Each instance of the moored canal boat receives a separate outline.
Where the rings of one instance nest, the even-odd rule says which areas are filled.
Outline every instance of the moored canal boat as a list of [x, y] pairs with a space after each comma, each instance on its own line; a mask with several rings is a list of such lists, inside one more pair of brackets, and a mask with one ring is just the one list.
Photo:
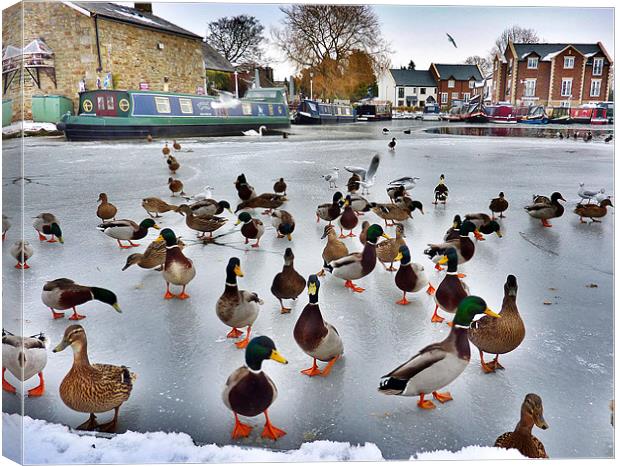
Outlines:
[[290, 127], [289, 113], [284, 92], [281, 88], [258, 88], [249, 90], [244, 98], [239, 99], [226, 95], [220, 97], [150, 91], [94, 90], [80, 93], [78, 115], [64, 114], [56, 127], [63, 132], [68, 140], [94, 140], [144, 138], [150, 135], [155, 138], [166, 137], [234, 136], [248, 130], [260, 131], [261, 125], [267, 129], [262, 134], [268, 134], [272, 131], [279, 134], [282, 130]]
[[591, 123], [592, 116], [594, 107], [590, 106], [584, 106], [578, 107], [571, 108], [571, 113], [570, 113], [572, 121], [576, 123], [588, 124]]
[[488, 122], [488, 117], [481, 99], [480, 95], [476, 95], [465, 105], [467, 109], [462, 117], [463, 120], [470, 123], [484, 123]]
[[570, 115], [570, 107], [552, 107], [546, 110], [549, 118], [549, 123], [558, 124], [568, 124], [573, 122]]
[[494, 123], [505, 124], [510, 124], [517, 123], [517, 118], [514, 111], [514, 107], [511, 105], [497, 105], [491, 106], [484, 107], [490, 123]]
[[392, 108], [390, 102], [383, 101], [379, 101], [375, 99], [368, 99], [360, 101], [355, 107], [358, 121], [369, 121], [392, 120]]
[[356, 122], [356, 117], [355, 111], [351, 105], [347, 104], [326, 103], [308, 99], [304, 99], [298, 106], [293, 118], [293, 123], [298, 124], [326, 124], [347, 123]]
[[608, 124], [607, 109], [603, 107], [597, 107], [593, 109], [593, 111], [591, 121], [592, 126], [593, 125], [599, 125]]
[[440, 108], [438, 104], [434, 103], [427, 103], [424, 108], [421, 119], [424, 121], [440, 121]]
[[535, 105], [530, 107], [526, 116], [521, 119], [521, 123], [534, 124], [548, 124], [549, 120], [544, 107], [540, 105]]

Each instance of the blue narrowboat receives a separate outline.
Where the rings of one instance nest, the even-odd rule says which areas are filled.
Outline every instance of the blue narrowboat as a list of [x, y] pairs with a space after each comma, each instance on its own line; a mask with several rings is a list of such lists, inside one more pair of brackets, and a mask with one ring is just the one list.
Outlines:
[[251, 129], [258, 131], [262, 125], [266, 128], [263, 134], [276, 133], [280, 134], [282, 129], [290, 128], [290, 119], [284, 90], [278, 88], [258, 88], [249, 90], [244, 98], [238, 99], [228, 95], [214, 96], [145, 91], [99, 90], [80, 92], [78, 115], [64, 114], [57, 126], [65, 135], [68, 140], [95, 140], [158, 137], [234, 136]]
[[294, 124], [325, 124], [350, 123], [356, 121], [356, 115], [352, 106], [347, 104], [326, 103], [308, 99], [304, 99], [300, 103], [294, 115], [293, 120]]
[[528, 111], [527, 115], [523, 117], [520, 121], [521, 123], [532, 124], [547, 124], [549, 121], [548, 115], [546, 114], [545, 107], [541, 105], [537, 105], [535, 106], [531, 106]]

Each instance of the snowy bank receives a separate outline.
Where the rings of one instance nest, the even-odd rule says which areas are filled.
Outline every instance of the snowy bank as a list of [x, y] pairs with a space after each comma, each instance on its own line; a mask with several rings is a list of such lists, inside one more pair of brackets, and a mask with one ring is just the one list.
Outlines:
[[52, 123], [42, 122], [36, 123], [27, 119], [26, 121], [20, 121], [14, 122], [10, 125], [2, 128], [2, 135], [5, 139], [9, 138], [20, 137], [23, 129], [23, 136], [37, 136], [58, 135], [62, 135], [63, 133], [57, 129], [56, 125]]
[[[40, 420], [3, 413], [3, 439], [5, 456], [15, 460], [19, 459], [20, 433], [23, 421], [24, 439], [26, 445], [24, 463], [35, 464], [53, 463], [57, 464], [90, 463], [173, 463], [186, 462], [197, 463], [276, 462], [345, 461], [380, 461], [384, 459], [381, 450], [371, 442], [355, 446], [345, 442], [334, 442], [325, 440], [302, 444], [298, 450], [280, 451], [234, 446], [196, 445], [189, 435], [181, 433], [166, 433], [162, 432], [144, 433], [128, 432], [107, 438], [88, 435], [79, 435], [70, 431], [68, 427]], [[470, 446], [458, 452], [440, 451], [416, 454], [412, 459], [514, 459], [523, 457], [515, 450], [506, 450], [487, 447]]]

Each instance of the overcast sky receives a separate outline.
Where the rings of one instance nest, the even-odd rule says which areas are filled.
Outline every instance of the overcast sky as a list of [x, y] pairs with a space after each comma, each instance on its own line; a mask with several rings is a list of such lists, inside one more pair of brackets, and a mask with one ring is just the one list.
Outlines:
[[[493, 45], [495, 39], [504, 28], [514, 24], [535, 29], [545, 42], [595, 43], [601, 41], [613, 57], [613, 9], [607, 8], [458, 7], [378, 5], [374, 8], [380, 20], [383, 35], [389, 41], [394, 52], [391, 56], [392, 67], [400, 67], [413, 59], [418, 69], [426, 69], [430, 63], [459, 63], [472, 54], [486, 56]], [[283, 16], [276, 4], [245, 4], [153, 3], [153, 9], [155, 14], [204, 37], [207, 24], [221, 17], [248, 14], [257, 17], [265, 27], [268, 39], [270, 28], [278, 26]], [[282, 58], [272, 45], [268, 51], [276, 79], [282, 79], [294, 72], [293, 66]], [[447, 41], [446, 33], [450, 33], [456, 41], [458, 49]]]

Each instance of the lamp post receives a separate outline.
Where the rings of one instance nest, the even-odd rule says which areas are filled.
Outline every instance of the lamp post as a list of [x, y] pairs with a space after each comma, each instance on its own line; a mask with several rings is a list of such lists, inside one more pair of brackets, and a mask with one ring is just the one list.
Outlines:
[[238, 86], [238, 71], [236, 70], [234, 71], [235, 87], [235, 97], [237, 98], [239, 97]]
[[314, 74], [311, 70], [310, 75], [310, 100], [313, 100], [313, 80]]

